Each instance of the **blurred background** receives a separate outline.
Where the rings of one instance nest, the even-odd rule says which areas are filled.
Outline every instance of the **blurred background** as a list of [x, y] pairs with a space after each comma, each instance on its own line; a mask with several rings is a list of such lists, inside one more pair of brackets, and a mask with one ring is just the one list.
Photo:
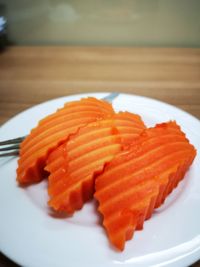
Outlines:
[[19, 45], [103, 45], [126, 46], [161, 46], [192, 47], [200, 47], [200, 0], [100, 0], [86, 0], [82, 1], [78, 0], [20, 0], [16, 1], [12, 0], [0, 0], [0, 13], [7, 21], [7, 37], [10, 44]]

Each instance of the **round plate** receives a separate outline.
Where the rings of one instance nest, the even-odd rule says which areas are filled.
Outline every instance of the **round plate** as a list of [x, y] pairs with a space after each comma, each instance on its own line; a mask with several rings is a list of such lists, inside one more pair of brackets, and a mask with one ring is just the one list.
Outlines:
[[[93, 201], [86, 203], [81, 211], [76, 212], [73, 217], [65, 218], [53, 216], [47, 205], [47, 181], [24, 188], [18, 186], [16, 182], [16, 176], [17, 158], [0, 158], [0, 176], [1, 180], [0, 191], [0, 248], [3, 253], [19, 264], [25, 266], [53, 266], [71, 266], [75, 267], [92, 266], [102, 266], [111, 267], [120, 265], [129, 266], [187, 266], [200, 258], [200, 181], [199, 177], [200, 169], [200, 160], [198, 152], [196, 158], [185, 178], [167, 199], [164, 205], [155, 211], [151, 219], [145, 222], [143, 230], [135, 233], [134, 238], [126, 243], [126, 249], [122, 252], [116, 251], [110, 244], [103, 228], [100, 224], [99, 216], [96, 210], [98, 204]], [[147, 126], [152, 126], [158, 123], [170, 120], [176, 120], [186, 134], [192, 144], [200, 151], [200, 124], [198, 120], [185, 112], [167, 104], [151, 99], [133, 95], [121, 94], [112, 102], [116, 111], [125, 110], [140, 114]], [[89, 95], [99, 98], [105, 97], [109, 93], [93, 93], [64, 97], [43, 103], [25, 111], [10, 120], [0, 128], [1, 140], [25, 135], [37, 124], [38, 120], [51, 113], [68, 101], [76, 100]]]

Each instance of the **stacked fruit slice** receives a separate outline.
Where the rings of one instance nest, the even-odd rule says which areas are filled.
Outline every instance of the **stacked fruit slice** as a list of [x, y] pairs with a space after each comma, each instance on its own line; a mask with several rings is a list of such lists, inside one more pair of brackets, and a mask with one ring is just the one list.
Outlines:
[[132, 238], [133, 234], [136, 229], [142, 229], [144, 220], [150, 218], [154, 208], [159, 207], [164, 201], [166, 197], [177, 185], [179, 181], [183, 178], [186, 171], [191, 164], [196, 154], [194, 147], [192, 146], [181, 131], [178, 125], [174, 122], [170, 122], [158, 125], [154, 128], [146, 129], [136, 141], [126, 150], [118, 154], [106, 168], [103, 173], [96, 180], [96, 191], [95, 196], [100, 205], [99, 210], [103, 215], [104, 219], [103, 224], [107, 231], [110, 240], [114, 246], [121, 250], [124, 250], [125, 241]]
[[72, 213], [76, 210], [81, 208], [84, 202], [93, 196], [94, 188], [94, 182], [95, 176], [103, 171], [104, 165], [112, 160], [123, 148], [125, 146], [132, 142], [142, 131], [145, 127], [139, 116], [126, 112], [120, 112], [107, 119], [92, 123], [80, 129], [77, 134], [71, 136], [68, 141], [53, 151], [48, 158], [47, 163], [46, 170], [50, 172], [49, 181], [49, 194], [51, 198], [49, 202], [50, 206], [57, 210]]
[[110, 104], [105, 101], [99, 100], [95, 98], [90, 97], [79, 101], [75, 101], [67, 103], [63, 108], [59, 109], [54, 113], [46, 117], [39, 122], [38, 126], [31, 131], [31, 132], [22, 143], [20, 149], [20, 158], [18, 162], [17, 179], [20, 184], [26, 184], [30, 183], [37, 182], [43, 179], [47, 174], [44, 170], [47, 158], [50, 152], [67, 140], [70, 134], [76, 133], [79, 128], [84, 126], [93, 121], [103, 119], [110, 116], [114, 114], [113, 108]]

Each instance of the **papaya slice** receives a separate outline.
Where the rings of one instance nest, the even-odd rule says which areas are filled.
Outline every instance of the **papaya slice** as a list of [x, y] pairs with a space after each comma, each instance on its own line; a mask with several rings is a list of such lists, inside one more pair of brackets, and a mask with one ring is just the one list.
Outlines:
[[63, 108], [59, 109], [54, 113], [42, 119], [36, 127], [30, 133], [21, 144], [20, 149], [20, 157], [18, 161], [17, 176], [17, 181], [21, 184], [28, 184], [38, 182], [44, 178], [47, 174], [44, 170], [47, 158], [50, 152], [57, 147], [67, 140], [70, 134], [77, 132], [79, 128], [91, 122], [98, 120], [103, 119], [110, 116], [114, 114], [113, 108], [110, 104], [105, 101], [96, 99], [96, 98], [89, 97], [79, 101], [75, 101], [65, 104]]
[[118, 250], [124, 250], [125, 242], [133, 237], [135, 230], [143, 229], [143, 224], [145, 220], [150, 218], [154, 209], [160, 206], [164, 201], [169, 193], [174, 189], [185, 174], [195, 157], [196, 153], [195, 148], [191, 145], [178, 125], [174, 122], [170, 122], [157, 125], [156, 127], [147, 129], [127, 148], [119, 153], [105, 168], [103, 173], [98, 176], [95, 181], [95, 197], [99, 203], [99, 211], [103, 216], [103, 224], [107, 232], [110, 241]]
[[70, 136], [69, 140], [54, 150], [49, 156], [45, 170], [50, 171], [48, 192], [50, 197], [49, 205], [56, 211], [64, 211], [69, 214], [73, 214], [75, 210], [81, 209], [85, 201], [89, 200], [93, 196], [94, 190], [94, 181], [96, 176], [103, 171], [105, 164], [111, 161], [114, 157], [119, 152], [132, 141], [144, 130], [145, 126], [140, 117], [134, 114], [127, 112], [120, 112], [120, 113], [113, 115], [112, 118], [106, 119], [93, 123], [89, 124], [83, 128], [79, 129], [78, 133]]

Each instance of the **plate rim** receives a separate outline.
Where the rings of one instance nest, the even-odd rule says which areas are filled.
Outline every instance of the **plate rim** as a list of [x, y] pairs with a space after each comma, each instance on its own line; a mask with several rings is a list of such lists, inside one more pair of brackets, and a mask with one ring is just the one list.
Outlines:
[[[32, 109], [37, 108], [41, 105], [46, 104], [50, 102], [58, 101], [66, 98], [75, 97], [87, 97], [92, 96], [98, 94], [107, 94], [114, 93], [114, 90], [113, 92], [109, 91], [100, 91], [96, 92], [89, 92], [72, 94], [55, 98], [51, 99], [45, 101], [32, 106], [26, 109], [25, 109], [11, 117], [2, 124], [0, 125], [0, 129], [3, 127], [12, 120], [17, 118], [17, 117], [22, 115], [24, 113], [31, 110]], [[186, 115], [191, 117], [198, 123], [200, 123], [200, 119], [199, 119], [192, 114], [176, 106], [158, 99], [155, 99], [151, 97], [138, 95], [138, 94], [125, 93], [117, 91], [116, 93], [119, 93], [119, 95], [131, 96], [142, 99], [150, 100], [158, 103], [163, 104], [170, 107], [182, 112]]]

